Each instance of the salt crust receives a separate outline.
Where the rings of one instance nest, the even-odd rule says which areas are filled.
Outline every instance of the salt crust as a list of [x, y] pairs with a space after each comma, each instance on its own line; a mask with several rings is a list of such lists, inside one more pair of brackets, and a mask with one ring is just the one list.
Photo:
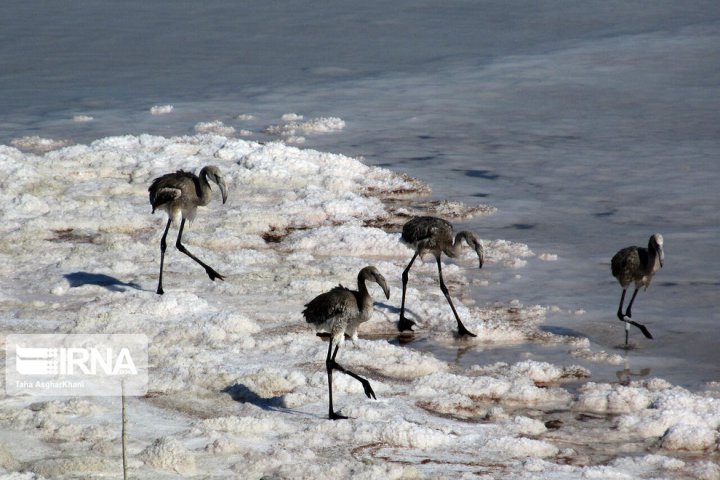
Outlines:
[[171, 471], [182, 475], [195, 474], [196, 466], [194, 454], [188, 450], [176, 439], [172, 437], [163, 437], [158, 439], [151, 445], [145, 448], [138, 456], [141, 459], [149, 466], [157, 469]]
[[210, 133], [220, 135], [228, 136], [232, 136], [235, 132], [235, 128], [230, 126], [225, 125], [222, 121], [217, 120], [212, 122], [200, 122], [194, 126], [194, 130], [198, 133]]
[[[295, 114], [286, 114], [281, 117], [285, 123], [281, 125], [272, 125], [266, 128], [266, 133], [273, 135], [278, 135], [289, 138], [302, 138], [302, 135], [331, 133], [340, 131], [345, 128], [345, 123], [342, 119], [335, 117], [321, 117], [308, 120], [304, 120], [303, 116]], [[301, 143], [296, 141], [293, 143]]]
[[156, 105], [152, 107], [151, 106], [150, 113], [153, 115], [163, 115], [168, 114], [174, 111], [174, 106], [172, 105]]

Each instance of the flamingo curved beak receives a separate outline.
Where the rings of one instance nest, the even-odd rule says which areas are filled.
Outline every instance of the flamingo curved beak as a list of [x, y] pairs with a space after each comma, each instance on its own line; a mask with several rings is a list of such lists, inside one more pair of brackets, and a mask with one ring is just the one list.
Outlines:
[[482, 245], [478, 242], [475, 249], [478, 256], [479, 262], [479, 267], [477, 268], [482, 268], [484, 263], [484, 251]]
[[228, 194], [226, 185], [223, 179], [219, 178], [217, 183], [219, 187], [221, 192], [222, 200], [223, 204], [225, 204], [227, 200]]
[[378, 285], [382, 288], [384, 293], [387, 299], [391, 298], [390, 297], [390, 293], [389, 288], [384, 277], [381, 275], [377, 275], [375, 278]]

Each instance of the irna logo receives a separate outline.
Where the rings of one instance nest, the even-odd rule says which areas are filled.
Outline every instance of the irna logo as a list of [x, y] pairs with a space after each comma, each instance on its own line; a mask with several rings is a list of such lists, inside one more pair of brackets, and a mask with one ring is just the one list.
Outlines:
[[140, 334], [39, 334], [17, 335], [13, 334], [6, 337], [6, 363], [5, 388], [8, 395], [54, 395], [89, 396], [144, 395], [147, 391], [148, 377], [148, 347], [147, 336]]
[[85, 348], [75, 347], [66, 348], [26, 347], [16, 346], [16, 371], [23, 375], [74, 375], [78, 374], [93, 375], [137, 375], [138, 371], [128, 348], [120, 348], [118, 352], [109, 347], [100, 348], [94, 347]]

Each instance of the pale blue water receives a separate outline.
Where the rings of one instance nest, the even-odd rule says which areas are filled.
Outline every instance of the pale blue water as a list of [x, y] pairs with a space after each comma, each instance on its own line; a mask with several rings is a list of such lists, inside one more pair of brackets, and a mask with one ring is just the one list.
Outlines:
[[[558, 254], [558, 261], [530, 259], [525, 269], [468, 271], [491, 282], [475, 292], [477, 301], [556, 305], [563, 313], [550, 313], [545, 327], [589, 336], [596, 349], [612, 349], [623, 341], [623, 327], [615, 316], [620, 290], [609, 272], [609, 260], [618, 249], [631, 244], [646, 245], [650, 233], [659, 232], [665, 236], [666, 264], [648, 291], [639, 293], [634, 309], [635, 319], [647, 324], [657, 339], [648, 342], [634, 329], [630, 336], [639, 347], [628, 354], [632, 367], [692, 388], [720, 379], [720, 313], [720, 265], [716, 253], [720, 244], [720, 3], [714, 1], [598, 2], [532, 1], [464, 1], [332, 2], [327, 6], [308, 1], [261, 2], [81, 1], [4, 2], [0, 25], [0, 144], [27, 135], [88, 141], [107, 135], [148, 133], [170, 135], [190, 133], [197, 122], [215, 120], [259, 133], [285, 113], [341, 117], [348, 126], [338, 134], [308, 137], [305, 146], [364, 157], [367, 162], [405, 172], [431, 183], [434, 198], [496, 205], [498, 214], [462, 224], [488, 239], [501, 238], [528, 244], [534, 252]], [[503, 354], [508, 362], [523, 354], [515, 350], [490, 352], [477, 349], [458, 357], [462, 364], [483, 363]], [[579, 363], [555, 350], [527, 347], [536, 358], [568, 363]], [[151, 105], [174, 104], [173, 115], [148, 116]], [[417, 346], [452, 359], [457, 355], [422, 341]], [[252, 123], [234, 120], [240, 112], [256, 115]], [[73, 115], [91, 115], [94, 122], [72, 122]], [[597, 368], [599, 377], [615, 367]]]

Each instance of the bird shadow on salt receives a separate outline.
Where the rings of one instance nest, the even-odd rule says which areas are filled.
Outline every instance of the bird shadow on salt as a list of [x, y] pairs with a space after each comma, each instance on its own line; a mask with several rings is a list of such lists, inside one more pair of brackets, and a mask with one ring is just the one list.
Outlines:
[[[385, 303], [384, 302], [376, 301], [374, 304], [375, 308], [381, 309], [392, 315], [400, 315], [401, 310], [398, 306]], [[418, 314], [411, 309], [406, 307], [405, 312], [406, 315], [412, 318], [419, 327], [422, 322]], [[398, 336], [403, 338], [413, 334], [414, 331], [410, 332], [399, 332], [395, 332], [391, 337]], [[392, 323], [397, 326], [398, 321], [393, 321]]]
[[129, 288], [138, 290], [142, 290], [141, 286], [133, 282], [124, 282], [114, 277], [104, 274], [100, 274], [81, 271], [63, 275], [68, 282], [71, 288], [81, 287], [87, 285], [101, 286], [111, 291], [118, 292], [122, 292]]
[[243, 384], [236, 383], [236, 384], [225, 387], [221, 392], [229, 395], [234, 401], [242, 403], [249, 403], [265, 410], [289, 412], [293, 410], [288, 409], [285, 403], [283, 396], [262, 397]]
[[374, 303], [375, 307], [378, 307], [386, 310], [392, 313], [396, 313], [399, 314], [400, 310], [400, 308], [394, 305], [389, 304], [382, 302], [377, 301], [375, 302]]

